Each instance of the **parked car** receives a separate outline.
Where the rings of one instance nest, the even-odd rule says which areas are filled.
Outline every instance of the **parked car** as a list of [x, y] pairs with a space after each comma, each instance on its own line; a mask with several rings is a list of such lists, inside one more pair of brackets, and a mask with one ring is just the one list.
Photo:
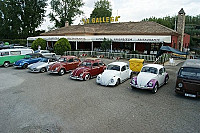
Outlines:
[[33, 52], [33, 50], [31, 49], [2, 49], [4, 50], [0, 50], [0, 66], [8, 67], [9, 66], [15, 62], [19, 60], [24, 58], [26, 54], [34, 53]]
[[138, 76], [133, 77], [130, 83], [131, 86], [134, 90], [134, 88], [147, 89], [152, 91], [152, 93], [156, 93], [159, 87], [161, 87], [163, 85], [168, 83], [169, 76], [164, 67], [164, 66], [157, 64], [150, 64], [143, 66], [143, 68], [142, 69], [138, 75]]
[[183, 65], [180, 68], [177, 75], [176, 86], [175, 92], [182, 95], [190, 97], [200, 97], [200, 60], [198, 59], [187, 59]]
[[61, 76], [65, 74], [65, 73], [78, 67], [81, 61], [78, 57], [74, 56], [63, 56], [58, 60], [59, 61], [49, 66], [48, 71], [51, 73], [56, 73], [60, 75]]
[[87, 59], [80, 64], [79, 67], [72, 71], [71, 75], [70, 73], [70, 78], [73, 79], [84, 80], [88, 80], [93, 77], [94, 77], [103, 72], [106, 67], [104, 63], [99, 59], [94, 58], [96, 59], [94, 59], [90, 58], [92, 59]]
[[44, 56], [50, 56], [55, 57], [57, 55], [54, 53], [52, 53], [48, 50], [37, 50], [33, 53], [39, 53], [43, 55]]
[[114, 86], [119, 84], [127, 80], [127, 79], [131, 78], [131, 73], [133, 72], [129, 69], [129, 65], [127, 63], [123, 62], [115, 62], [108, 64], [106, 69], [103, 73], [98, 75], [96, 79], [97, 84], [100, 84], [106, 86]]
[[38, 62], [44, 59], [45, 58], [42, 54], [34, 53], [32, 54], [27, 54], [24, 59], [19, 60], [14, 63], [14, 67], [20, 68], [24, 68], [24, 69], [28, 67], [28, 65]]
[[47, 72], [48, 68], [48, 66], [53, 64], [56, 63], [57, 59], [55, 58], [43, 58], [42, 60], [36, 63], [30, 64], [28, 67], [28, 68], [30, 71], [31, 72], [41, 72], [42, 73]]

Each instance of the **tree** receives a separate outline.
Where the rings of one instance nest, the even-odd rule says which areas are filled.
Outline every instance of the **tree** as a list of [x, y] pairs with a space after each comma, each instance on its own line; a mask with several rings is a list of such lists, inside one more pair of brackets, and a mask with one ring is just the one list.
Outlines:
[[64, 55], [64, 52], [70, 50], [71, 50], [71, 46], [69, 42], [66, 38], [61, 38], [55, 43], [54, 48], [54, 52], [59, 55]]
[[100, 0], [95, 3], [94, 11], [93, 9], [92, 14], [90, 14], [90, 18], [94, 18], [105, 17], [111, 17], [112, 13], [112, 10], [110, 2], [107, 0]]
[[41, 50], [45, 50], [46, 48], [46, 40], [42, 39], [43, 38], [39, 38], [34, 41], [33, 42], [31, 46], [31, 47], [34, 51], [37, 50], [38, 50], [39, 45], [41, 48]]
[[80, 15], [84, 12], [80, 10], [80, 6], [81, 7], [85, 4], [81, 1], [83, 0], [51, 0], [50, 4], [51, 6], [52, 11], [54, 11], [49, 14], [49, 16], [51, 21], [55, 22], [55, 27], [61, 28], [59, 27], [64, 27], [66, 21], [68, 21], [70, 26], [73, 23], [74, 19], [75, 16]]
[[111, 40], [109, 40], [105, 38], [104, 38], [103, 42], [101, 44], [101, 49], [106, 52], [106, 50], [110, 48], [111, 42]]
[[1, 0], [0, 3], [0, 31], [4, 31], [0, 33], [0, 38], [5, 39], [9, 39], [26, 38], [29, 36], [33, 36], [37, 35], [37, 32], [35, 32], [35, 29], [42, 23], [45, 11], [46, 3], [47, 0]]

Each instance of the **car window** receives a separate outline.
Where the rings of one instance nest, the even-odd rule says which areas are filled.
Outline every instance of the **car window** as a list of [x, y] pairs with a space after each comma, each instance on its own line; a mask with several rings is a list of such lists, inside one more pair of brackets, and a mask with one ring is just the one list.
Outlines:
[[67, 61], [69, 62], [73, 62], [74, 61], [73, 58], [72, 58]]
[[160, 73], [162, 76], [163, 71], [162, 67], [159, 71], [159, 75]]
[[91, 63], [89, 62], [83, 62], [78, 66], [82, 66], [91, 67]]
[[99, 62], [99, 65], [102, 66], [104, 64], [101, 62]]
[[67, 60], [64, 58], [59, 58], [58, 62], [59, 60], [59, 62], [63, 62]]
[[145, 66], [145, 67], [142, 68], [141, 72], [145, 72], [150, 73], [157, 74], [158, 72], [157, 68]]
[[9, 55], [9, 52], [3, 52], [2, 51], [1, 56], [4, 56]]
[[98, 62], [95, 62], [95, 64], [94, 62], [92, 66], [96, 67], [97, 65], [98, 67]]
[[126, 66], [123, 66], [121, 69], [121, 71], [125, 71], [126, 70]]
[[21, 53], [21, 51], [10, 51], [10, 54], [13, 55], [20, 55]]
[[200, 80], [200, 69], [198, 68], [180, 68], [179, 72], [179, 76], [183, 77], [184, 78], [188, 78], [193, 79]]
[[107, 70], [113, 70], [120, 71], [120, 66], [116, 65], [108, 65], [107, 68]]
[[79, 59], [75, 58], [74, 60], [75, 62], [79, 62]]

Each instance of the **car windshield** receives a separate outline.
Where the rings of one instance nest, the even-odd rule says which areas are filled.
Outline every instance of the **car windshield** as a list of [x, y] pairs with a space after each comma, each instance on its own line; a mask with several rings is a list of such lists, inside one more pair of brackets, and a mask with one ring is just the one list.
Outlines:
[[107, 70], [113, 70], [120, 71], [120, 66], [116, 65], [108, 65], [107, 68]]
[[141, 71], [141, 72], [145, 72], [150, 73], [157, 74], [158, 72], [157, 68], [151, 67], [143, 67]]
[[196, 79], [200, 80], [200, 69], [198, 68], [181, 68], [179, 72], [179, 75], [184, 78], [189, 78]]
[[31, 58], [31, 55], [25, 55], [24, 59], [28, 59]]
[[48, 59], [46, 58], [42, 58], [40, 62], [48, 62]]
[[64, 62], [65, 60], [65, 58], [59, 58], [59, 62]]
[[91, 63], [89, 62], [83, 62], [79, 65], [82, 66], [90, 67], [91, 65]]

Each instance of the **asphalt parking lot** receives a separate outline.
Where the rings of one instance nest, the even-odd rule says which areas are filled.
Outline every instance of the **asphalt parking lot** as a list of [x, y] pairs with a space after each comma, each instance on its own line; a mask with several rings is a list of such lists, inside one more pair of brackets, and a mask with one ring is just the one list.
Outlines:
[[[88, 81], [83, 81], [71, 80], [69, 77], [69, 73], [62, 76], [46, 73], [30, 73], [28, 70], [18, 69], [12, 67], [6, 68], [0, 67], [0, 133], [38, 133], [42, 132], [61, 133], [78, 133], [83, 132], [92, 133], [96, 132], [109, 133], [149, 132], [156, 133], [164, 133], [168, 132], [185, 133], [191, 132], [196, 133], [200, 133], [200, 99], [190, 98], [182, 96], [176, 95], [174, 91], [175, 87], [176, 73], [181, 64], [177, 66], [166, 66], [166, 69], [170, 77], [168, 84], [160, 88], [156, 94], [152, 94], [151, 91], [135, 89], [132, 90], [129, 84], [130, 83], [130, 79], [116, 87], [105, 87], [96, 84], [96, 80], [95, 78]], [[106, 64], [113, 61], [113, 60], [102, 59]]]

